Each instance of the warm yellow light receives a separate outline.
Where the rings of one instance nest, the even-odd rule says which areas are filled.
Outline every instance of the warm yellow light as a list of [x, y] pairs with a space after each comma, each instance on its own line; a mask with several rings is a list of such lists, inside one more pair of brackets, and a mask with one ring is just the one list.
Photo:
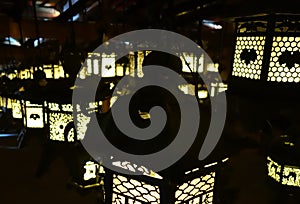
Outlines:
[[267, 161], [268, 172], [268, 176], [269, 176], [278, 182], [280, 182], [280, 181], [281, 165], [280, 165], [274, 161], [269, 157], [267, 157], [268, 163]]
[[284, 168], [282, 178], [282, 184], [284, 185], [300, 187], [300, 169], [299, 167], [291, 166], [284, 166]]
[[[113, 194], [119, 194], [117, 195], [113, 195], [113, 202], [111, 203], [117, 204], [121, 203], [119, 199], [116, 198], [120, 198], [125, 201], [125, 195], [128, 200], [128, 203], [140, 203], [144, 202], [147, 203], [159, 204], [160, 202], [160, 191], [158, 186], [151, 185], [144, 182], [133, 179], [130, 179], [120, 175], [115, 175], [114, 173], [113, 178]], [[125, 204], [125, 202], [123, 203], [121, 204]]]
[[20, 101], [15, 99], [14, 101], [13, 99], [12, 108], [12, 114], [13, 118], [22, 119], [22, 110], [21, 103]]
[[[190, 203], [208, 204], [212, 204], [213, 200], [212, 201], [213, 196], [213, 192], [215, 179], [215, 172], [212, 172], [208, 174], [200, 177], [201, 178], [196, 178], [183, 184], [179, 186], [177, 186], [177, 189], [175, 193], [175, 197], [176, 199], [175, 204], [179, 204], [184, 203], [187, 201]], [[199, 199], [200, 196], [203, 199]], [[201, 203], [198, 201], [202, 201]]]
[[99, 60], [98, 59], [94, 59], [93, 62], [93, 73], [96, 75], [98, 75], [100, 70], [99, 69]]
[[27, 121], [24, 121], [26, 125], [26, 127], [31, 128], [43, 128], [44, 126], [44, 121], [43, 106], [39, 104], [33, 104], [29, 102], [31, 101], [26, 101], [25, 104], [25, 120]]
[[290, 146], [294, 146], [294, 143], [290, 142], [284, 142], [285, 145]]
[[[235, 76], [253, 79], [260, 79], [260, 71], [262, 67], [263, 53], [264, 49], [265, 37], [261, 36], [251, 36], [246, 37], [237, 37], [236, 42], [235, 53], [234, 57], [233, 70], [232, 75]], [[251, 61], [247, 62], [241, 59], [241, 55], [244, 49], [248, 50], [252, 49], [256, 51], [257, 55], [255, 59]], [[253, 75], [253, 73], [257, 73], [259, 75]]]
[[217, 162], [215, 162], [204, 166], [204, 168], [206, 168], [217, 165]]
[[95, 179], [97, 176], [97, 174], [99, 166], [97, 163], [91, 161], [87, 161], [84, 167], [85, 168], [84, 179], [86, 181], [91, 179]]
[[299, 51], [299, 49], [296, 45], [300, 43], [300, 37], [274, 37], [273, 40], [272, 49], [269, 67], [269, 74], [270, 76], [270, 72], [278, 79], [274, 80], [272, 77], [268, 77], [268, 81], [287, 82], [291, 83], [292, 82], [299, 82], [299, 78], [296, 73], [300, 73], [300, 70], [294, 69], [300, 66], [298, 64], [294, 64], [294, 67], [287, 67], [287, 64], [279, 61], [280, 57], [283, 53], [287, 51], [292, 52]]
[[87, 116], [81, 113], [79, 114], [77, 114], [77, 125], [76, 129], [77, 131], [77, 139], [80, 140], [84, 139], [87, 129], [87, 127], [90, 121], [90, 117]]
[[207, 90], [199, 90], [198, 92], [198, 96], [200, 99], [204, 99], [208, 97], [208, 93]]
[[116, 161], [111, 163], [113, 164], [113, 165], [120, 168], [125, 169], [132, 172], [139, 172], [146, 176], [152, 177], [155, 178], [162, 179], [162, 177], [160, 175], [153, 171], [143, 166], [137, 166], [136, 164], [132, 164], [131, 162], [126, 161], [120, 162], [122, 161]]
[[114, 77], [116, 75], [115, 70], [115, 59], [116, 55], [115, 53], [109, 54], [107, 54], [103, 53], [102, 55], [102, 59], [101, 64], [102, 62], [101, 69], [101, 73], [102, 77]]
[[[65, 141], [65, 137], [64, 132], [66, 127], [68, 123], [73, 122], [73, 118], [72, 114], [62, 113], [49, 113], [49, 117], [50, 135], [50, 140]], [[69, 133], [67, 137], [70, 138], [69, 142], [73, 142], [74, 140], [74, 133], [72, 128]]]
[[87, 59], [87, 73], [90, 74], [92, 73], [92, 66], [91, 59]]
[[57, 79], [61, 78], [65, 78], [64, 74], [65, 75], [63, 67], [60, 61], [59, 65], [54, 65], [54, 78]]

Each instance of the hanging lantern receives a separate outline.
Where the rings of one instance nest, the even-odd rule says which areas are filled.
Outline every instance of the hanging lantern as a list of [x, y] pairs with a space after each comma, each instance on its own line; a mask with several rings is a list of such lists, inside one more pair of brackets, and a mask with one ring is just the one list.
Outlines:
[[294, 89], [299, 87], [297, 83], [300, 81], [300, 64], [299, 60], [300, 52], [300, 28], [299, 30], [300, 17], [296, 15], [269, 15], [245, 18], [236, 19], [236, 28], [235, 49], [233, 61], [233, 66], [230, 81], [230, 91], [241, 91], [249, 93], [258, 93], [273, 94], [281, 97], [286, 95], [295, 93]]

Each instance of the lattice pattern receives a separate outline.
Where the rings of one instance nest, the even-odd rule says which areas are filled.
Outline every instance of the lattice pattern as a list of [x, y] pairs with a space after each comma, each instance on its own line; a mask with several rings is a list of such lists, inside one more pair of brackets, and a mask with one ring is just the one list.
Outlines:
[[233, 68], [232, 75], [235, 76], [246, 78], [254, 79], [256, 80], [260, 79], [264, 49], [265, 41], [265, 37], [261, 36], [253, 36], [249, 37], [237, 37], [235, 51]]
[[161, 176], [155, 172], [143, 166], [139, 166], [130, 162], [126, 161], [120, 162], [122, 161], [115, 161], [111, 163], [113, 164], [113, 165], [129, 171], [134, 172], [139, 172], [141, 174], [151, 177], [159, 179], [163, 179], [162, 176]]
[[66, 112], [72, 112], [73, 111], [73, 107], [72, 104], [62, 104], [62, 110]]
[[275, 23], [275, 32], [286, 32], [290, 33], [299, 32], [300, 30], [300, 21], [285, 19], [285, 20], [278, 22]]
[[212, 204], [213, 200], [213, 193], [215, 178], [215, 172], [212, 172], [208, 174], [200, 177], [201, 178], [196, 178], [185, 183], [179, 186], [175, 194], [175, 198], [176, 198], [175, 204], [191, 203]]
[[6, 105], [7, 109], [11, 109], [12, 107], [12, 99], [11, 98], [7, 98], [7, 107]]
[[300, 187], [300, 168], [298, 167], [288, 166], [284, 166], [284, 168], [282, 178], [282, 184], [285, 185]]
[[137, 204], [149, 203], [154, 204], [159, 204], [160, 202], [160, 194], [159, 187], [157, 186], [151, 185], [144, 182], [133, 179], [127, 178], [123, 176], [114, 174], [113, 177], [113, 198], [112, 203], [117, 204], [126, 204], [126, 200], [128, 203]]
[[266, 32], [267, 28], [267, 22], [265, 21], [251, 21], [247, 22], [240, 22], [238, 23], [238, 27], [237, 32], [240, 33], [251, 33], [262, 32]]
[[90, 117], [87, 116], [81, 113], [79, 114], [77, 114], [77, 122], [76, 126], [77, 134], [77, 139], [80, 140], [84, 139], [84, 137], [86, 133], [87, 129], [87, 125], [88, 125], [90, 121]]
[[268, 172], [268, 176], [269, 176], [274, 179], [278, 182], [280, 182], [280, 181], [281, 165], [280, 165], [274, 161], [269, 157], [267, 157], [267, 162]]
[[300, 53], [299, 49], [300, 45], [300, 37], [282, 37], [278, 36], [273, 38], [273, 42], [271, 55], [268, 76], [268, 81], [285, 82], [299, 82], [300, 76]]
[[[73, 122], [73, 117], [71, 113], [56, 113], [50, 112], [49, 114], [49, 118], [50, 136], [50, 140], [65, 141], [64, 134], [65, 129], [68, 123]], [[74, 130], [73, 128], [69, 131], [68, 136], [68, 140], [69, 142], [73, 142], [74, 140]]]
[[55, 103], [48, 103], [48, 109], [52, 111], [60, 111], [59, 104]]

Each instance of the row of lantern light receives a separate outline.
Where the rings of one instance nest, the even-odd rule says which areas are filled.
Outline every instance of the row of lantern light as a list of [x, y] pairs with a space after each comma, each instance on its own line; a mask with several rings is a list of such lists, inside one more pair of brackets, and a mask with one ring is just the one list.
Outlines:
[[[73, 104], [45, 101], [40, 103], [36, 103], [29, 100], [14, 99], [7, 97], [1, 97], [0, 105], [12, 110], [12, 114], [15, 119], [20, 119], [26, 128], [48, 128], [48, 140], [70, 143], [83, 139], [90, 119], [85, 111], [97, 111], [101, 105], [101, 101], [90, 103], [87, 107], [73, 106]], [[161, 188], [169, 188], [169, 186], [164, 186], [165, 178], [150, 170], [146, 170], [144, 176], [132, 177], [115, 172], [111, 173], [105, 172], [103, 166], [91, 160], [86, 160], [83, 165], [84, 173], [81, 180], [75, 184], [82, 188], [95, 187], [103, 184], [103, 180], [100, 175], [109, 177], [112, 181], [112, 195], [106, 195], [106, 203], [143, 203], [147, 202], [156, 203], [161, 203], [165, 196]], [[207, 164], [206, 170], [200, 169], [192, 170], [183, 175], [183, 179], [177, 184], [172, 196], [176, 201], [176, 203], [213, 203], [213, 197], [217, 163]], [[140, 77], [142, 76], [142, 64], [144, 53], [140, 52], [137, 55], [138, 64], [137, 71], [131, 72], [133, 70], [126, 70], [120, 65], [115, 65], [114, 61], [116, 56], [114, 54], [106, 55], [102, 55], [95, 53], [89, 55], [86, 65], [78, 75], [79, 78], [83, 79], [91, 75], [100, 75], [104, 77], [109, 77], [122, 76], [129, 73], [133, 73]], [[190, 65], [183, 64], [183, 72], [190, 72], [190, 66], [193, 72], [203, 72], [204, 57], [198, 59], [192, 55], [184, 54], [185, 61]], [[219, 82], [211, 85], [213, 90], [211, 93], [223, 92], [227, 86]], [[190, 85], [184, 85], [180, 88], [187, 94], [192, 94]], [[115, 166], [129, 167], [130, 162], [113, 162]], [[79, 127], [75, 133], [73, 113], [76, 113], [78, 126]], [[208, 97], [207, 91], [203, 89], [199, 93], [202, 99]], [[130, 54], [129, 59], [131, 64], [135, 56]], [[135, 66], [129, 64], [129, 68]], [[220, 165], [226, 161], [220, 161]], [[152, 180], [149, 182], [149, 176]], [[145, 175], [148, 179], [144, 179]]]
[[[0, 101], [6, 101], [7, 109], [12, 109], [13, 117], [17, 119], [23, 120], [24, 126], [28, 128], [42, 128], [49, 127], [49, 140], [53, 141], [68, 142], [72, 142], [83, 139], [90, 118], [81, 111], [78, 105], [75, 109], [72, 104], [62, 104], [54, 102], [45, 102], [41, 104], [37, 104], [22, 100], [1, 97]], [[107, 199], [111, 199], [111, 203], [129, 203], [127, 202], [138, 203], [148, 202], [155, 203], [160, 203], [163, 196], [161, 188], [163, 188], [164, 178], [151, 170], [145, 169], [144, 176], [129, 177], [126, 175], [115, 172], [106, 174], [104, 168], [96, 162], [91, 160], [86, 160], [82, 167], [84, 170], [81, 180], [76, 182], [75, 185], [81, 188], [99, 187], [104, 184], [104, 175], [112, 179], [112, 195], [106, 195]], [[216, 171], [216, 166], [227, 161], [228, 159], [206, 165], [204, 170], [199, 168], [186, 172], [183, 176], [187, 178], [176, 185], [176, 189], [173, 196], [177, 203], [188, 202], [206, 203], [210, 204], [213, 203], [213, 199]], [[75, 138], [73, 122], [73, 112], [77, 111], [77, 119], [80, 124], [81, 129], [77, 129], [77, 138]], [[124, 169], [125, 168], [130, 172], [130, 166], [134, 166], [129, 162], [116, 161], [112, 164]], [[90, 111], [96, 111], [102, 103], [90, 103], [86, 109]], [[149, 183], [149, 176], [151, 181]]]

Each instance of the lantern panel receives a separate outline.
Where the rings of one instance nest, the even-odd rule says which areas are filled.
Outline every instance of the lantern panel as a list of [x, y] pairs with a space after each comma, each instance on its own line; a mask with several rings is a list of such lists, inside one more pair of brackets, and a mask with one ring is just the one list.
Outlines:
[[26, 101], [25, 104], [25, 114], [26, 114], [24, 122], [26, 127], [31, 128], [43, 128], [44, 126], [44, 116], [43, 109], [44, 109], [42, 105], [38, 104], [33, 104], [29, 101]]
[[264, 50], [265, 41], [266, 37], [262, 36], [239, 36], [241, 37], [237, 37], [236, 42], [233, 67], [232, 75], [234, 76], [251, 79], [258, 80], [260, 79]]
[[268, 176], [269, 176], [274, 179], [278, 182], [280, 182], [280, 181], [281, 165], [280, 165], [274, 161], [269, 157], [267, 157], [267, 162], [268, 172]]
[[180, 185], [181, 186], [177, 186], [177, 190], [175, 194], [176, 201], [175, 204], [186, 203], [199, 203], [212, 204], [213, 202], [213, 192], [215, 180], [215, 172], [210, 172], [209, 174], [199, 177], [201, 178], [196, 178]]
[[128, 198], [129, 203], [144, 203], [144, 202], [148, 203], [159, 204], [160, 198], [160, 191], [158, 186], [148, 184], [143, 181], [139, 181], [134, 179], [124, 177], [124, 176], [114, 174], [113, 177], [113, 202], [111, 203], [119, 203], [126, 204], [125, 200], [127, 200]]
[[[70, 113], [55, 112], [51, 112], [47, 114], [49, 114], [49, 118], [50, 136], [50, 140], [63, 141], [65, 141], [65, 139], [64, 135], [65, 129], [68, 124], [73, 123], [73, 115]], [[68, 142], [73, 142], [74, 140], [74, 128], [71, 128], [69, 132], [67, 134]]]
[[300, 187], [300, 169], [299, 167], [289, 166], [284, 166], [282, 178], [282, 184], [284, 185]]
[[87, 161], [84, 167], [85, 171], [84, 176], [83, 174], [83, 178], [86, 182], [87, 181], [91, 179], [96, 179], [97, 177], [99, 166], [100, 165], [92, 161]]
[[[114, 77], [116, 75], [115, 68], [115, 61], [116, 55], [117, 54], [113, 53], [109, 55], [110, 54], [104, 54], [103, 52], [102, 57], [101, 73], [102, 77]], [[98, 59], [93, 59], [93, 62], [94, 70], [100, 67], [99, 64], [100, 64]]]
[[300, 54], [299, 48], [300, 46], [300, 37], [275, 36], [273, 40], [271, 55], [269, 67], [268, 77], [268, 81], [281, 82], [299, 82], [300, 76], [300, 60], [299, 62]]

